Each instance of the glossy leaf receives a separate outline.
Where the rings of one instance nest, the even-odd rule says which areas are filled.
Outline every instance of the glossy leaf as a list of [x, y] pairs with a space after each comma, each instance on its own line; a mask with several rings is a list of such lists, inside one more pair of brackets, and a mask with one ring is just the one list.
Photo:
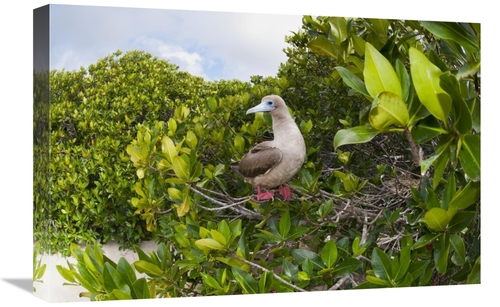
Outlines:
[[365, 143], [370, 141], [381, 132], [369, 125], [367, 126], [360, 126], [347, 129], [342, 129], [338, 131], [335, 135], [334, 140], [334, 148], [336, 149], [343, 145], [354, 144], [358, 144]]
[[478, 257], [475, 262], [470, 274], [469, 275], [466, 282], [468, 283], [466, 284], [479, 284], [480, 282], [480, 262], [481, 257]]
[[448, 206], [455, 209], [464, 209], [475, 203], [479, 199], [480, 195], [480, 182], [469, 182], [463, 189], [458, 191], [450, 202]]
[[398, 96], [390, 92], [380, 92], [375, 98], [372, 103], [372, 106], [369, 115], [370, 124], [377, 130], [383, 130], [393, 125], [403, 128], [407, 126], [409, 122], [409, 113], [403, 100]]
[[422, 219], [423, 222], [431, 229], [437, 231], [444, 231], [451, 220], [456, 210], [449, 210], [447, 211], [441, 208], [434, 207], [427, 211]]
[[210, 232], [211, 237], [222, 245], [224, 245], [224, 246], [228, 243], [226, 237], [220, 232], [214, 229], [211, 229]]
[[282, 239], [286, 238], [290, 230], [291, 226], [290, 215], [288, 210], [286, 210], [282, 215], [280, 219], [279, 226], [279, 233]]
[[133, 298], [130, 294], [131, 293], [125, 292], [124, 291], [117, 289], [113, 289], [109, 294], [109, 299], [114, 300], [129, 300]]
[[322, 250], [321, 254], [321, 258], [324, 264], [327, 268], [330, 268], [334, 266], [337, 260], [338, 254], [337, 248], [334, 240], [329, 240], [325, 245]]
[[399, 264], [397, 270], [393, 271], [393, 277], [396, 282], [402, 281], [408, 270], [410, 264], [411, 258], [410, 254], [411, 250], [409, 245], [402, 248], [399, 257]]
[[363, 74], [366, 87], [370, 96], [374, 98], [382, 92], [390, 92], [401, 98], [403, 97], [401, 85], [398, 77], [394, 69], [388, 60], [376, 49], [369, 43], [366, 43], [365, 58], [365, 64]]
[[401, 97], [404, 102], [407, 102], [410, 95], [411, 89], [411, 81], [410, 76], [403, 63], [398, 59], [396, 61], [395, 70], [400, 82], [402, 90], [402, 97]]
[[282, 273], [290, 279], [292, 280], [296, 278], [299, 271], [300, 270], [289, 261], [285, 260], [283, 260], [282, 265]]
[[345, 40], [348, 38], [347, 26], [347, 22], [346, 18], [342, 17], [328, 17], [328, 22], [330, 26], [330, 34], [332, 37], [335, 43], [339, 45]]
[[421, 103], [424, 105], [431, 114], [447, 125], [447, 118], [450, 112], [452, 102], [450, 97], [440, 86], [440, 78], [442, 71], [428, 60], [423, 53], [412, 47], [409, 52], [411, 68], [411, 74], [415, 90]]
[[347, 85], [354, 90], [364, 95], [369, 97], [370, 96], [367, 90], [364, 82], [357, 76], [349, 70], [346, 68], [341, 66], [337, 66], [335, 69], [337, 70], [345, 83]]
[[204, 238], [206, 239], [200, 239], [196, 241], [195, 240], [195, 245], [199, 248], [205, 251], [216, 250], [223, 250], [225, 249], [223, 245], [221, 243], [214, 239], [208, 238]]
[[196, 147], [198, 143], [198, 141], [197, 137], [195, 133], [191, 131], [188, 131], [186, 134], [186, 136], [185, 143], [192, 149]]
[[436, 268], [439, 273], [444, 274], [446, 273], [448, 265], [448, 259], [450, 248], [450, 242], [448, 234], [444, 232], [444, 234], [434, 241], [434, 252], [433, 256]]
[[126, 283], [131, 289], [132, 293], [134, 290], [133, 285], [134, 283], [137, 279], [135, 270], [125, 258], [121, 257], [118, 262], [118, 264], [116, 269]]
[[455, 110], [453, 114], [454, 125], [461, 134], [465, 134], [469, 133], [472, 127], [472, 115], [470, 110], [462, 95], [461, 91], [461, 87], [458, 80], [456, 76], [452, 75], [449, 71], [440, 76], [440, 86], [449, 94], [452, 99]]
[[[355, 271], [360, 267], [361, 263], [361, 261], [355, 258], [350, 257], [346, 259], [336, 265], [334, 271], [337, 276], [340, 276], [353, 273]], [[319, 271], [318, 274], [320, 273]]]
[[456, 42], [468, 50], [472, 52], [479, 51], [479, 45], [476, 37], [469, 31], [464, 28], [460, 23], [454, 22], [442, 22], [420, 21], [421, 25], [437, 36], [446, 39], [452, 40]]
[[337, 45], [332, 42], [325, 37], [323, 36], [317, 36], [317, 37], [313, 39], [308, 43], [308, 47], [315, 52], [321, 55], [324, 55], [332, 57], [336, 59], [342, 59], [342, 50], [339, 45]]
[[252, 275], [245, 271], [237, 267], [233, 267], [232, 269], [233, 275], [243, 289], [245, 293], [252, 294], [257, 294], [258, 292], [258, 284], [252, 276]]
[[447, 133], [441, 126], [439, 122], [434, 116], [429, 116], [424, 119], [418, 122], [411, 130], [411, 134], [416, 144], [421, 144], [427, 142], [443, 133]]
[[162, 270], [156, 265], [150, 262], [143, 260], [139, 260], [134, 262], [134, 266], [137, 270], [138, 272], [148, 274], [146, 275], [155, 276], [162, 276], [165, 272]]
[[393, 276], [392, 273], [392, 267], [391, 262], [388, 256], [379, 248], [375, 247], [373, 250], [371, 260], [374, 273], [377, 278], [387, 281], [391, 280]]
[[189, 180], [189, 166], [183, 158], [179, 156], [174, 156], [173, 159], [173, 169], [178, 178], [182, 179], [183, 180]]
[[291, 249], [291, 254], [297, 262], [302, 264], [305, 260], [310, 260], [315, 270], [320, 270], [325, 268], [325, 266], [320, 256], [313, 252], [308, 250], [302, 249]]
[[217, 289], [222, 289], [221, 285], [219, 283], [215, 278], [208, 274], [201, 272], [200, 273], [205, 284], [212, 288]]
[[125, 281], [119, 272], [112, 267], [109, 263], [105, 263], [103, 273], [104, 287], [107, 293], [111, 293], [114, 289], [121, 291], [129, 296], [131, 295], [130, 288]]
[[133, 298], [140, 299], [145, 299], [152, 298], [148, 286], [147, 282], [145, 278], [141, 278], [136, 280], [133, 284], [133, 293], [135, 293], [135, 297]]
[[167, 136], [164, 136], [161, 141], [162, 147], [162, 151], [167, 159], [169, 163], [173, 163], [174, 157], [178, 156], [178, 152], [177, 148], [173, 142], [172, 139]]
[[460, 148], [459, 154], [460, 162], [465, 172], [469, 177], [473, 181], [478, 181], [480, 178], [480, 136], [477, 134], [470, 134], [464, 136], [463, 141]]
[[451, 246], [453, 247], [454, 253], [452, 259], [452, 260], [456, 265], [461, 266], [465, 263], [466, 259], [466, 252], [465, 245], [463, 239], [459, 236], [455, 234], [451, 234], [449, 235]]
[[458, 211], [454, 216], [449, 223], [448, 231], [451, 233], [458, 233], [464, 230], [473, 220], [476, 214], [476, 212], [472, 211]]

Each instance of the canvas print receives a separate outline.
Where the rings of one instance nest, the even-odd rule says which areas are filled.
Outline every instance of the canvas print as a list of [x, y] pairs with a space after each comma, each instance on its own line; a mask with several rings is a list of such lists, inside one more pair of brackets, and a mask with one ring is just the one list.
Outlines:
[[34, 10], [33, 159], [34, 166], [33, 249], [33, 294], [49, 302], [155, 299], [321, 291], [360, 291], [364, 289], [481, 284], [480, 137], [481, 64], [480, 23], [470, 21], [405, 20], [331, 16], [298, 16], [108, 7], [49, 5]]

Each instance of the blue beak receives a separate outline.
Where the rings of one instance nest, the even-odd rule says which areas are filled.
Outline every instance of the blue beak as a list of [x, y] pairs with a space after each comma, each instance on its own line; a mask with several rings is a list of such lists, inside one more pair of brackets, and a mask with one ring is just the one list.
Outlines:
[[276, 108], [273, 102], [271, 101], [263, 101], [258, 105], [247, 110], [246, 114], [254, 113], [259, 112], [269, 112], [275, 110]]

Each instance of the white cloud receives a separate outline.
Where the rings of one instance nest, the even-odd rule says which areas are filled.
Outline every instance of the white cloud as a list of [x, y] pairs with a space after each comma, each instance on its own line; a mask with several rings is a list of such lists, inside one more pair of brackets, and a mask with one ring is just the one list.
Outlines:
[[151, 53], [155, 55], [179, 66], [180, 70], [186, 71], [193, 75], [203, 77], [207, 79], [210, 79], [204, 70], [204, 63], [206, 62], [199, 53], [186, 51], [183, 47], [176, 45], [172, 45], [159, 39], [146, 37], [143, 37], [138, 40], [138, 44]]

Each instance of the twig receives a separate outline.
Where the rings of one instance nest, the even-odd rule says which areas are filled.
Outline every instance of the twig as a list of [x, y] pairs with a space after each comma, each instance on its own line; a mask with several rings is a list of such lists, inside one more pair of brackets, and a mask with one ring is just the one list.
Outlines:
[[256, 212], [250, 210], [240, 205], [246, 202], [250, 199], [250, 197], [244, 198], [240, 201], [235, 203], [227, 203], [223, 202], [200, 191], [196, 188], [190, 185], [187, 185], [189, 189], [199, 195], [215, 204], [219, 206], [219, 208], [210, 208], [202, 206], [198, 204], [198, 206], [206, 210], [214, 211], [227, 209], [231, 209], [250, 218], [261, 219], [262, 215]]
[[231, 256], [253, 267], [263, 271], [267, 273], [271, 273], [274, 277], [282, 283], [300, 292], [307, 292], [307, 291], [292, 284], [282, 278], [278, 275], [274, 273], [274, 272], [263, 267], [257, 264], [242, 258], [231, 252]]
[[329, 291], [332, 290], [337, 290], [345, 281], [345, 280], [349, 278], [349, 275], [346, 275], [344, 276], [335, 284], [330, 288], [328, 289]]

